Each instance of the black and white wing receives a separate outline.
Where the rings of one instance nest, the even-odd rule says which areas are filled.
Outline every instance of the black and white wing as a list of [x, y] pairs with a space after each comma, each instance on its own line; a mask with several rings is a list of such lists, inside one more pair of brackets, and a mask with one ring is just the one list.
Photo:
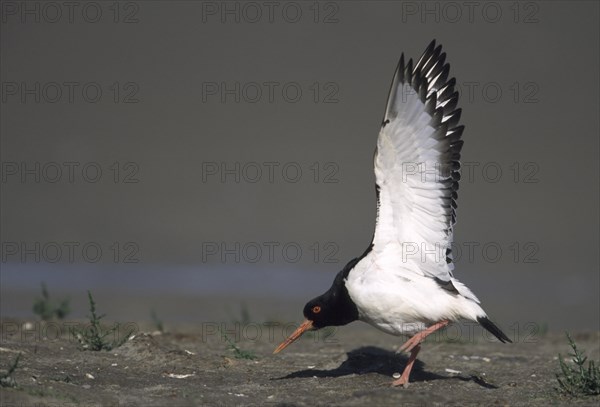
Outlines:
[[448, 290], [458, 290], [462, 295], [478, 300], [469, 290], [453, 278], [451, 251], [458, 185], [460, 177], [460, 153], [463, 143], [461, 136], [465, 127], [458, 124], [462, 109], [457, 109], [458, 93], [454, 90], [455, 78], [448, 79], [449, 64], [445, 63], [446, 55], [433, 40], [414, 66], [411, 58], [406, 64], [402, 55], [393, 79], [382, 127], [378, 137], [374, 166], [378, 193], [378, 210], [377, 223], [372, 247], [375, 252], [394, 252], [396, 260], [400, 255], [402, 272], [412, 272], [433, 278]]

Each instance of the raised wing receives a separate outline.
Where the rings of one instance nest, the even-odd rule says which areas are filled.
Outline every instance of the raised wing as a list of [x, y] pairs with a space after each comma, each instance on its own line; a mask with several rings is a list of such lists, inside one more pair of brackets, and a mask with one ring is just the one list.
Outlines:
[[[454, 290], [463, 285], [453, 280], [451, 251], [458, 185], [460, 177], [460, 151], [463, 144], [461, 137], [464, 127], [458, 125], [462, 109], [456, 109], [459, 94], [454, 90], [455, 78], [448, 80], [449, 64], [445, 63], [445, 55], [433, 40], [413, 68], [412, 58], [406, 64], [402, 55], [393, 79], [383, 123], [378, 139], [375, 157], [375, 171], [378, 195], [378, 207], [377, 224], [373, 241], [373, 251], [391, 250], [401, 255], [402, 269], [434, 278], [449, 289]], [[463, 293], [470, 297], [472, 293]]]

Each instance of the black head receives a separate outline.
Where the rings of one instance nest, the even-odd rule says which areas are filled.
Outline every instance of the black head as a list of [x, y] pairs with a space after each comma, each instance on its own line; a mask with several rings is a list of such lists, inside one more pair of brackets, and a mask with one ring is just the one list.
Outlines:
[[[343, 270], [338, 273], [332, 285], [328, 291], [322, 295], [313, 299], [306, 304], [303, 312], [306, 319], [290, 336], [275, 349], [274, 353], [278, 353], [299, 338], [305, 331], [319, 329], [328, 326], [334, 326], [345, 325], [358, 319], [358, 310], [355, 304], [350, 297], [345, 284], [345, 280], [351, 270], [364, 255], [360, 258], [354, 259], [347, 264]], [[365, 254], [370, 250], [370, 247]]]
[[336, 277], [330, 289], [324, 294], [313, 299], [306, 304], [303, 311], [305, 317], [308, 321], [312, 321], [312, 325], [316, 329], [322, 328], [328, 326], [336, 326], [345, 325], [358, 319], [358, 311], [355, 304], [350, 297], [344, 283], [345, 276], [340, 272]]

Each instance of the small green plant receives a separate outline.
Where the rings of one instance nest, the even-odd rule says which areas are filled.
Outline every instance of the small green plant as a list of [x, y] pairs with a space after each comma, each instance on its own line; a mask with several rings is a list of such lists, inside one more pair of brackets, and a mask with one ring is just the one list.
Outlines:
[[18, 386], [15, 380], [12, 376], [16, 370], [21, 356], [20, 352], [16, 357], [14, 361], [9, 368], [6, 374], [1, 374], [0, 377], [0, 386], [3, 387], [8, 387], [17, 388]]
[[42, 297], [35, 300], [33, 307], [33, 312], [45, 321], [55, 318], [59, 319], [63, 319], [70, 313], [69, 299], [62, 300], [58, 305], [51, 301], [47, 289], [46, 285], [43, 281], [41, 284], [42, 290]]
[[239, 348], [225, 333], [221, 332], [222, 337], [223, 337], [228, 344], [228, 348], [234, 352], [234, 357], [237, 359], [255, 360], [257, 358], [255, 354], [254, 353], [250, 351], [246, 351]]
[[132, 331], [122, 337], [121, 339], [117, 338], [112, 341], [107, 341], [106, 337], [110, 335], [114, 335], [118, 328], [118, 324], [102, 332], [102, 328], [100, 322], [105, 315], [97, 315], [95, 302], [90, 291], [88, 291], [88, 296], [90, 307], [90, 324], [84, 330], [78, 329], [72, 331], [80, 343], [81, 349], [84, 350], [98, 351], [105, 350], [109, 351], [120, 346], [127, 341], [128, 337], [134, 332]]
[[567, 331], [566, 336], [573, 353], [568, 354], [572, 357], [573, 366], [565, 362], [559, 353], [559, 363], [561, 371], [555, 375], [560, 386], [557, 390], [564, 394], [576, 397], [591, 395], [600, 395], [600, 369], [593, 361], [589, 361], [586, 369], [585, 364], [587, 359], [584, 355], [584, 351], [580, 351]]
[[164, 326], [162, 320], [160, 320], [156, 313], [154, 309], [152, 309], [151, 312], [151, 317], [152, 321], [156, 328], [159, 332], [164, 333]]

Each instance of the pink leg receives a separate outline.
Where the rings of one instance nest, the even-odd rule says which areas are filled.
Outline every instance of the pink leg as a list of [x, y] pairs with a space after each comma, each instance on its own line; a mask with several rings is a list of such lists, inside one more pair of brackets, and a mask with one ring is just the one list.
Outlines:
[[420, 344], [415, 345], [412, 350], [407, 364], [400, 378], [392, 382], [392, 386], [408, 386], [409, 380], [409, 376], [417, 356], [421, 348]]
[[448, 319], [437, 323], [416, 334], [404, 343], [400, 349], [400, 351], [411, 351], [411, 353], [407, 364], [400, 378], [392, 383], [392, 386], [407, 386], [409, 382], [409, 376], [417, 356], [421, 348], [420, 345], [426, 337], [437, 330], [446, 326], [449, 324]]
[[416, 334], [408, 340], [400, 347], [399, 351], [409, 351], [413, 349], [417, 345], [423, 342], [426, 337], [434, 332], [439, 329], [448, 325], [450, 321], [445, 320], [437, 323]]

